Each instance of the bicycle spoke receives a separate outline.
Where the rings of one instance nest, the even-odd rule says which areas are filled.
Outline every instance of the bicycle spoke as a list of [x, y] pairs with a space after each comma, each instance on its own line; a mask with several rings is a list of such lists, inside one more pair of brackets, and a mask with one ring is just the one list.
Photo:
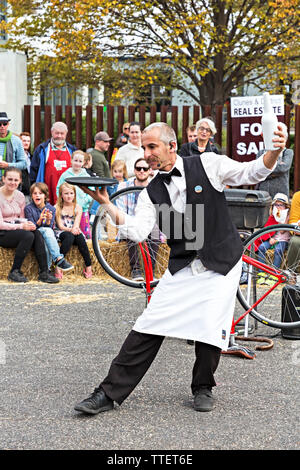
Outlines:
[[[98, 260], [105, 270], [116, 280], [132, 287], [137, 287], [141, 288], [145, 286], [146, 279], [143, 259], [139, 244], [127, 239], [122, 238], [118, 229], [104, 209], [100, 206], [93, 227], [93, 245], [96, 256]], [[151, 287], [155, 286], [164, 273], [168, 265], [169, 253], [169, 249], [167, 245], [161, 241], [159, 229], [157, 227], [149, 235], [145, 241], [150, 256], [154, 279], [151, 283]], [[134, 197], [136, 200], [138, 195], [143, 188], [133, 187], [129, 187], [112, 195], [111, 201], [121, 209], [127, 205], [128, 198]]]
[[[296, 285], [300, 270], [300, 249], [295, 249], [294, 245], [298, 246], [294, 237], [300, 236], [300, 230], [293, 228], [293, 236], [290, 236], [292, 227], [288, 225], [277, 225], [259, 230], [249, 237], [244, 244], [244, 252], [243, 275], [248, 279], [246, 284], [240, 285], [238, 292], [238, 299], [245, 310], [251, 310], [251, 315], [258, 320], [270, 326], [277, 328], [293, 328], [300, 325], [300, 303], [294, 300], [300, 290]], [[271, 233], [274, 238], [280, 233], [281, 238], [286, 239], [287, 243], [283, 245], [284, 249], [278, 245], [275, 253], [276, 244], [270, 247], [266, 244], [262, 244], [258, 245], [261, 240], [267, 240]], [[293, 257], [289, 256], [292, 252], [293, 248]], [[251, 276], [249, 275], [251, 267]], [[282, 318], [284, 312], [284, 320]]]

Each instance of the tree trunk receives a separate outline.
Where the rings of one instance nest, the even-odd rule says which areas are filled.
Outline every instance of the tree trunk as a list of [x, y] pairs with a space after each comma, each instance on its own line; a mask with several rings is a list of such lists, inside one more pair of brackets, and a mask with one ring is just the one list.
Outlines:
[[209, 105], [212, 109], [212, 117], [216, 116], [215, 115], [215, 105], [223, 105], [228, 97], [228, 96], [224, 97], [224, 89], [222, 81], [217, 79], [215, 73], [210, 72], [204, 79], [202, 84], [198, 87], [199, 93], [199, 97], [200, 105], [203, 111], [205, 106]]

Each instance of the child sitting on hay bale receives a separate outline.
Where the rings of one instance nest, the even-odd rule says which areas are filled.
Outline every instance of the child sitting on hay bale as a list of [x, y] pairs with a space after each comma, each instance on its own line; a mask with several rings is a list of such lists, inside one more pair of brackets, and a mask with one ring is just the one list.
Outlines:
[[[90, 175], [83, 166], [84, 166], [86, 153], [80, 150], [76, 150], [71, 157], [71, 167], [66, 170], [61, 176], [57, 184], [57, 188], [56, 192], [58, 197], [60, 185], [64, 183], [67, 178], [76, 176], [83, 177], [89, 177]], [[92, 201], [91, 197], [83, 192], [77, 185], [76, 187], [76, 199], [82, 210], [82, 214], [80, 222], [80, 228], [82, 232], [87, 239], [91, 238], [90, 224], [89, 215], [89, 207]]]
[[[56, 235], [61, 243], [61, 252], [66, 256], [73, 244], [78, 246], [79, 251], [83, 258], [86, 267], [83, 270], [84, 277], [88, 279], [92, 277], [91, 258], [85, 237], [80, 228], [80, 223], [82, 215], [82, 209], [76, 200], [76, 192], [75, 187], [65, 182], [60, 187], [57, 202], [55, 207], [56, 209], [56, 227], [57, 225]], [[56, 266], [55, 276], [61, 279], [63, 275], [61, 270]]]
[[48, 202], [49, 194], [48, 186], [45, 183], [39, 182], [33, 184], [30, 189], [30, 194], [33, 201], [25, 207], [25, 216], [29, 221], [33, 222], [42, 235], [47, 249], [47, 255], [48, 269], [50, 270], [52, 262], [62, 270], [66, 272], [75, 268], [66, 260], [61, 252], [54, 232], [55, 216], [55, 208]]

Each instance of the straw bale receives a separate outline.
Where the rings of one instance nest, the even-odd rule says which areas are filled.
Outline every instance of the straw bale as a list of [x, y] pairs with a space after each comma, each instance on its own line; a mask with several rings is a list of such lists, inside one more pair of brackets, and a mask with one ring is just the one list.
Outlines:
[[[83, 277], [84, 261], [76, 246], [73, 246], [65, 258], [74, 266], [74, 270], [71, 272], [66, 274], [66, 277], [70, 278], [70, 275], [77, 277]], [[15, 252], [15, 249], [4, 248], [0, 247], [0, 279], [6, 279], [12, 266]], [[23, 262], [22, 269], [26, 277], [30, 280], [36, 280], [38, 277], [38, 265], [33, 252], [31, 250]], [[94, 253], [91, 240], [87, 240], [92, 262], [93, 275], [105, 279], [110, 278], [99, 263]]]
[[[126, 242], [117, 243], [109, 240], [100, 242], [105, 258], [112, 268], [124, 276], [130, 276], [130, 267]], [[78, 279], [83, 278], [84, 261], [78, 250], [77, 246], [73, 246], [65, 258], [74, 266], [74, 270], [65, 274], [64, 280]], [[0, 247], [0, 280], [6, 280], [13, 263], [15, 249], [4, 248]], [[22, 271], [29, 280], [37, 280], [38, 276], [38, 265], [32, 250], [26, 257], [22, 266]], [[93, 277], [99, 279], [108, 280], [112, 279], [102, 267], [98, 261], [94, 252], [91, 240], [87, 240], [92, 262]], [[168, 254], [168, 249], [167, 245], [161, 245], [158, 254], [158, 259], [165, 250]], [[159, 267], [159, 278], [167, 266], [167, 261], [164, 267]]]

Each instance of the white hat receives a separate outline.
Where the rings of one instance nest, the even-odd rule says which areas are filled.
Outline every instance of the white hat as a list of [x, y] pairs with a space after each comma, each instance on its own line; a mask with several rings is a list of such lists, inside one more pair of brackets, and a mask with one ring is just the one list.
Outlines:
[[288, 196], [286, 194], [282, 193], [277, 193], [274, 197], [272, 202], [272, 206], [276, 201], [280, 201], [288, 205], [290, 205], [289, 202]]

